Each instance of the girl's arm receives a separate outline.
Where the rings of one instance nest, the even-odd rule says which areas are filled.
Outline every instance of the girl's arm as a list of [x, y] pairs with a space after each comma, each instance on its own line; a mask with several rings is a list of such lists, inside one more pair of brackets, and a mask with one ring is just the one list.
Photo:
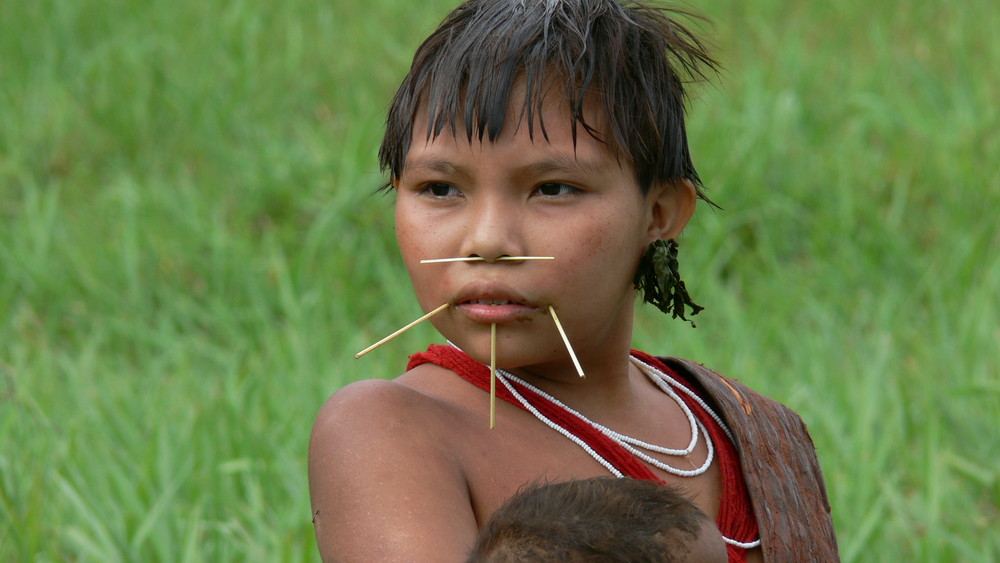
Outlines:
[[309, 477], [315, 533], [323, 561], [464, 561], [477, 536], [477, 526], [462, 468], [435, 427], [433, 400], [412, 389], [390, 381], [372, 380], [352, 384], [337, 392], [321, 409], [314, 426], [309, 448]]

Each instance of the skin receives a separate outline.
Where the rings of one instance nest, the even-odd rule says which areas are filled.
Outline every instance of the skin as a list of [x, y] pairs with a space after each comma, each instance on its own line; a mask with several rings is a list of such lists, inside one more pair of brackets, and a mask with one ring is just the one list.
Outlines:
[[[716, 526], [711, 523], [706, 523], [701, 529], [697, 537], [691, 544], [691, 550], [686, 557], [685, 561], [689, 563], [726, 563], [728, 560], [728, 556], [722, 535]], [[759, 559], [759, 553], [757, 553], [757, 559]]]
[[[642, 252], [653, 239], [677, 237], [693, 213], [696, 197], [690, 182], [654, 186], [643, 196], [630, 165], [581, 130], [574, 150], [566, 107], [550, 98], [542, 110], [548, 138], [511, 118], [497, 142], [481, 142], [445, 132], [435, 140], [425, 140], [426, 117], [418, 114], [413, 142], [401, 177], [397, 179], [396, 228], [398, 243], [420, 305], [426, 312], [446, 302], [452, 305], [431, 321], [443, 335], [482, 363], [490, 360], [490, 324], [497, 323], [497, 362], [594, 420], [645, 441], [683, 448], [690, 439], [688, 423], [678, 407], [629, 363], [635, 293], [631, 281]], [[462, 561], [473, 545], [480, 525], [525, 483], [605, 476], [608, 472], [580, 448], [513, 405], [497, 401], [497, 429], [488, 429], [488, 395], [439, 366], [424, 364], [391, 381], [371, 380], [350, 384], [333, 395], [318, 414], [310, 444], [309, 470], [316, 536], [324, 561]], [[717, 464], [704, 474], [682, 479], [652, 468], [659, 477], [682, 487], [713, 520], [717, 514], [721, 487]], [[546, 308], [554, 306], [588, 377], [580, 379]], [[420, 259], [478, 256], [482, 261], [420, 265]], [[701, 466], [707, 454], [703, 440], [695, 451], [677, 465]], [[504, 256], [554, 256], [552, 261], [496, 261]], [[587, 120], [601, 128], [601, 114], [590, 103]]]

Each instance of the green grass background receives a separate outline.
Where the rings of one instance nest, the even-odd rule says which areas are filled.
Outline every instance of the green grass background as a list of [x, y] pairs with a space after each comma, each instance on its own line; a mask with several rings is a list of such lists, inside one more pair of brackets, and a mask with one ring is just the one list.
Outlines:
[[[330, 393], [352, 379], [395, 376], [407, 355], [439, 338], [422, 326], [360, 361], [351, 354], [420, 314], [394, 249], [390, 198], [371, 194], [381, 180], [374, 163], [383, 111], [416, 46], [453, 1], [235, 0], [42, 0], [5, 2], [0, 10], [0, 561], [316, 561], [304, 462], [314, 412]], [[1000, 561], [1000, 322], [1000, 164], [1000, 16], [991, 2], [707, 0], [693, 6], [716, 22], [708, 29], [726, 70], [714, 84], [696, 90], [689, 126], [696, 162], [722, 212], [702, 208], [682, 239], [682, 269], [697, 302], [707, 305], [696, 330], [643, 310], [637, 327], [636, 346], [700, 360], [794, 407], [809, 424], [823, 463], [844, 561]]]

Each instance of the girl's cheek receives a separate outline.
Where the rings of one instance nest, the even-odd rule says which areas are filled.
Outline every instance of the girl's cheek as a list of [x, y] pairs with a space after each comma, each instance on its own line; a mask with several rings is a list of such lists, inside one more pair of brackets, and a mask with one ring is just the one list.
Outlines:
[[438, 283], [442, 290], [446, 291], [450, 291], [452, 284], [452, 280], [451, 276], [447, 275], [441, 275], [436, 278], [437, 285]]

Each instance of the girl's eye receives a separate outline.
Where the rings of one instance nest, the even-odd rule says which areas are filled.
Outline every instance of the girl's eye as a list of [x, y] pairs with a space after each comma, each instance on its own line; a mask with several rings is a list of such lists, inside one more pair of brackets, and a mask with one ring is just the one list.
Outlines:
[[572, 186], [565, 184], [553, 182], [540, 184], [535, 190], [541, 195], [550, 197], [555, 196], [568, 195], [579, 191], [578, 189]]
[[422, 191], [425, 193], [435, 197], [445, 197], [458, 195], [459, 191], [454, 186], [443, 183], [432, 183], [425, 186]]

